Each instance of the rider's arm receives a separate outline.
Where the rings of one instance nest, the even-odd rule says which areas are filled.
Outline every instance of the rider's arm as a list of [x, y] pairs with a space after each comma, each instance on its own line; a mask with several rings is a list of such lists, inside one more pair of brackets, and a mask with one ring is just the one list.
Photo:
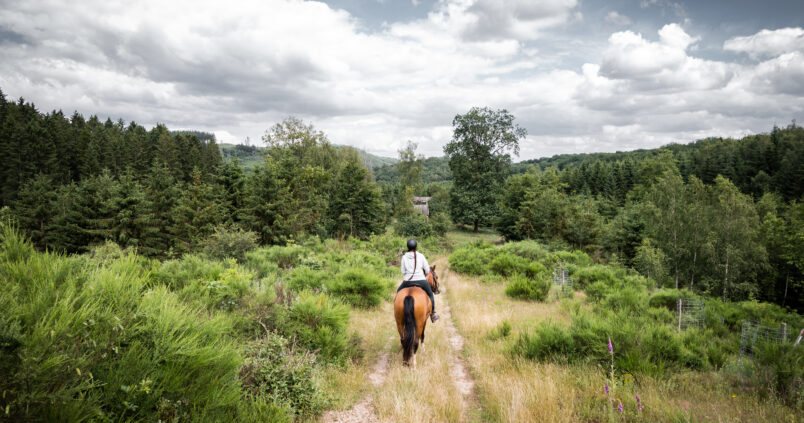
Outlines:
[[422, 263], [422, 267], [425, 277], [429, 272], [430, 274], [430, 268], [429, 264], [424, 256], [425, 255], [421, 255]]
[[405, 258], [403, 253], [403, 255], [400, 261], [400, 269], [403, 276], [406, 274]]

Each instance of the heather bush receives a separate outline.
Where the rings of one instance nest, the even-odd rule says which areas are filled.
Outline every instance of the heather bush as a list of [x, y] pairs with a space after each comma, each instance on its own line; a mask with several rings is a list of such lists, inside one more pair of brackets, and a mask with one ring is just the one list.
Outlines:
[[247, 253], [257, 247], [258, 235], [254, 232], [241, 229], [236, 227], [224, 226], [217, 226], [209, 236], [200, 243], [201, 250], [209, 257], [216, 260], [222, 260], [230, 258], [234, 258], [240, 262], [244, 261]]
[[356, 307], [365, 308], [369, 308], [378, 306], [384, 298], [388, 297], [390, 285], [389, 281], [366, 269], [359, 267], [346, 268], [333, 279], [327, 283], [327, 289], [331, 294]]
[[506, 286], [505, 291], [506, 295], [515, 298], [527, 300], [544, 301], [547, 297], [551, 286], [549, 281], [543, 278], [532, 279], [522, 274], [516, 274], [510, 278]]

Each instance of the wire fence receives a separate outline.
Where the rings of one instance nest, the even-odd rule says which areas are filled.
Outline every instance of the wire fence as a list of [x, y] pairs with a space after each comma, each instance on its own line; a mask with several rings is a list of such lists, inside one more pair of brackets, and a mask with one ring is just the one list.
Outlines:
[[756, 347], [759, 342], [782, 343], [786, 342], [787, 338], [787, 328], [785, 323], [779, 326], [771, 326], [758, 322], [743, 319], [740, 340], [740, 356], [753, 356]]
[[691, 327], [698, 328], [704, 327], [706, 314], [705, 311], [705, 303], [699, 299], [692, 298], [688, 299], [678, 299], [678, 326], [679, 330], [684, 330]]
[[561, 267], [554, 269], [553, 278], [553, 290], [555, 294], [559, 297], [571, 297], [573, 294], [573, 280], [569, 276], [569, 272]]

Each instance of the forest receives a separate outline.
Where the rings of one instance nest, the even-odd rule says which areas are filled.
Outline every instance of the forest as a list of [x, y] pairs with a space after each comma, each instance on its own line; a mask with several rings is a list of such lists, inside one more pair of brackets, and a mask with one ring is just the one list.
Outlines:
[[[515, 308], [550, 300], [552, 267], [568, 268], [583, 295], [562, 303], [569, 327], [529, 321], [513, 328], [501, 326], [471, 342], [531, 361], [599, 365], [609, 358], [581, 339], [633, 339], [615, 365], [624, 373], [659, 378], [684, 371], [720, 371], [740, 351], [735, 347], [742, 318], [799, 325], [804, 304], [804, 130], [795, 124], [739, 139], [711, 139], [629, 152], [565, 155], [513, 163], [527, 134], [507, 111], [476, 107], [454, 118], [452, 139], [444, 146], [444, 157], [423, 158], [409, 141], [394, 159], [378, 159], [351, 147], [337, 146], [311, 124], [292, 116], [270, 127], [262, 138], [265, 147], [219, 146], [213, 135], [197, 131], [178, 131], [55, 111], [44, 113], [25, 100], [10, 101], [0, 92], [0, 274], [6, 289], [0, 295], [0, 387], [5, 420], [196, 421], [316, 419], [328, 408], [345, 406], [355, 399], [341, 394], [369, 364], [363, 355], [378, 353], [377, 334], [357, 324], [374, 319], [392, 296], [404, 237], [419, 237], [426, 253], [442, 257], [460, 277], [487, 284]], [[758, 355], [756, 369], [774, 381], [746, 388], [756, 398], [773, 398], [780, 410], [802, 410], [801, 371], [786, 367], [801, 348]], [[672, 327], [674, 303], [680, 298], [700, 299], [726, 319], [707, 322], [713, 334], [673, 335], [659, 343]], [[413, 209], [412, 196], [430, 196], [429, 218]], [[644, 336], [637, 326], [618, 327], [618, 319], [638, 319], [653, 331]], [[596, 402], [573, 418], [598, 420]], [[639, 360], [639, 345], [655, 347], [655, 355]], [[671, 421], [672, 413], [653, 417]]]

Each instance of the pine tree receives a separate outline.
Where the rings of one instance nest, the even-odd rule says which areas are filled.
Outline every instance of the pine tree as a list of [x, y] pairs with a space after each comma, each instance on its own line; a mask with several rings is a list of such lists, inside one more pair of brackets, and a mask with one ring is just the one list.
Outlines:
[[365, 239], [372, 234], [382, 232], [382, 206], [379, 191], [367, 181], [368, 171], [361, 165], [353, 160], [346, 164], [336, 181], [329, 205], [328, 213], [331, 221], [331, 233], [340, 236], [353, 236]]
[[38, 248], [43, 249], [47, 246], [48, 238], [48, 232], [54, 216], [53, 205], [56, 196], [52, 179], [45, 175], [39, 174], [21, 186], [17, 200], [14, 204], [14, 215], [17, 219], [21, 228], [26, 231], [34, 245]]
[[146, 210], [143, 235], [140, 241], [140, 251], [149, 256], [165, 256], [171, 254], [174, 240], [169, 230], [173, 224], [172, 212], [180, 193], [171, 172], [168, 166], [159, 160], [155, 160], [146, 184]]
[[201, 171], [196, 167], [191, 173], [193, 182], [186, 186], [172, 213], [174, 221], [170, 231], [175, 238], [177, 250], [181, 252], [191, 252], [195, 250], [199, 242], [212, 232], [213, 228], [222, 221], [223, 211], [220, 203], [216, 202], [212, 194], [212, 188], [201, 180]]

